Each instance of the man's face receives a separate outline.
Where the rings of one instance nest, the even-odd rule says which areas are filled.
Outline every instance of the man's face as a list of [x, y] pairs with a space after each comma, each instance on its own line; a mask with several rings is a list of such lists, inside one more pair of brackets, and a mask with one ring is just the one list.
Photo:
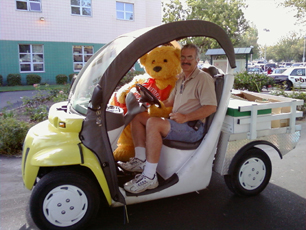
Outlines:
[[197, 66], [198, 60], [196, 58], [196, 50], [192, 48], [186, 48], [181, 51], [181, 66], [183, 70], [183, 72], [189, 72], [193, 71], [196, 66]]

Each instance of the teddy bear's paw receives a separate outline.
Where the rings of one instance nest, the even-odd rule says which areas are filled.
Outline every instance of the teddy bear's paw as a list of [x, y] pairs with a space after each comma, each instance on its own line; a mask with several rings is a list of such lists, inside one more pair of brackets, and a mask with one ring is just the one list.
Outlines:
[[134, 146], [128, 145], [121, 145], [113, 152], [114, 158], [117, 161], [123, 161], [125, 162], [129, 160], [130, 158], [135, 156]]
[[172, 109], [172, 107], [165, 107], [165, 105], [160, 100], [161, 107], [159, 107], [155, 105], [151, 105], [148, 110], [149, 115], [152, 117], [163, 117], [168, 118], [170, 113]]
[[124, 91], [119, 93], [118, 91], [117, 96], [117, 101], [122, 104], [126, 104], [125, 103], [126, 96], [128, 92]]

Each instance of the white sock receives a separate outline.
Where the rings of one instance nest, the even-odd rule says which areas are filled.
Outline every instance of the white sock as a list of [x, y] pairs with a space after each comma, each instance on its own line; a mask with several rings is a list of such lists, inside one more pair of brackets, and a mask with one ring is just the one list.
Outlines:
[[137, 158], [143, 161], [147, 160], [146, 159], [146, 149], [143, 147], [135, 147], [135, 158]]
[[156, 170], [158, 163], [151, 163], [147, 161], [146, 162], [145, 167], [143, 173], [145, 176], [151, 179], [153, 179], [154, 176], [156, 172]]

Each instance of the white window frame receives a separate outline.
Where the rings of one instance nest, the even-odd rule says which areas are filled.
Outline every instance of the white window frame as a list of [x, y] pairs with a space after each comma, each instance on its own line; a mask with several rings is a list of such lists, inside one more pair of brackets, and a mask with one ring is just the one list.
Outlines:
[[[44, 55], [44, 45], [40, 44], [20, 44], [18, 45], [19, 69], [20, 73], [27, 73], [36, 72], [34, 73], [41, 72], [45, 72]], [[30, 52], [20, 52], [20, 46], [22, 45], [29, 45], [30, 47]], [[33, 48], [33, 46], [42, 46], [42, 53], [36, 52], [38, 53], [34, 53]], [[42, 62], [36, 61], [33, 60], [34, 55], [42, 55], [43, 59], [43, 61]], [[29, 61], [22, 61], [21, 59], [21, 55], [30, 55], [30, 57]], [[22, 64], [26, 65], [30, 65], [30, 70], [23, 71], [21, 67]], [[39, 64], [40, 66], [41, 64], [43, 65], [43, 69], [41, 70], [35, 70], [34, 66]]]
[[[86, 56], [89, 59], [94, 53], [94, 47], [90, 45], [74, 45], [72, 47], [73, 66], [73, 71], [76, 72], [80, 72], [82, 68], [83, 68], [87, 61], [86, 60]], [[80, 46], [82, 47], [81, 53], [75, 53], [74, 50], [75, 47], [79, 47]], [[85, 53], [85, 48], [87, 47], [91, 47], [92, 51], [92, 53]], [[81, 61], [75, 61], [75, 57], [73, 56], [77, 56], [81, 57]], [[75, 68], [76, 65], [81, 65], [81, 68]]]
[[[16, 10], [23, 11], [38, 12], [42, 12], [41, 0], [15, 0], [16, 4]], [[17, 6], [17, 2], [23, 2], [27, 4], [27, 9], [18, 9]], [[33, 3], [35, 4], [39, 4], [39, 10], [37, 10], [31, 9], [31, 7]]]
[[[116, 1], [116, 19], [119, 20], [134, 21], [134, 5], [133, 3], [129, 3], [118, 1]], [[123, 4], [124, 8], [123, 10], [118, 10], [117, 7], [117, 3], [119, 3]], [[128, 5], [132, 5], [133, 7], [133, 11], [130, 11], [126, 10], [126, 6]], [[117, 14], [118, 13], [123, 13], [124, 17], [123, 18], [119, 18]], [[127, 14], [132, 14], [133, 19], [132, 17], [132, 19], [127, 18]]]
[[[84, 0], [78, 0], [80, 1], [80, 5], [73, 5], [71, 1], [72, 0], [70, 0], [71, 10], [71, 15], [83, 16], [87, 16], [91, 17], [92, 15], [92, 2], [93, 1], [89, 0], [86, 1], [90, 1], [90, 7], [86, 6], [82, 6], [84, 5], [82, 4]], [[80, 10], [80, 14], [73, 13], [72, 10], [73, 7], [81, 9]], [[84, 14], [83, 13], [83, 9], [90, 9], [90, 15]]]

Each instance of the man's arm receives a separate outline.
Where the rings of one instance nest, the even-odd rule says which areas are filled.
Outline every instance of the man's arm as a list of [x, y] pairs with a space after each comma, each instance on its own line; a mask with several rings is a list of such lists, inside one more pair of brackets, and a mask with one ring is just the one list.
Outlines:
[[166, 108], [167, 107], [173, 107], [174, 101], [171, 101], [169, 98], [163, 101], [163, 102]]
[[190, 121], [197, 120], [201, 120], [216, 112], [216, 110], [217, 106], [211, 105], [205, 105], [192, 112], [187, 114], [175, 113], [171, 113], [169, 114], [170, 118], [171, 119], [179, 123], [184, 123]]

